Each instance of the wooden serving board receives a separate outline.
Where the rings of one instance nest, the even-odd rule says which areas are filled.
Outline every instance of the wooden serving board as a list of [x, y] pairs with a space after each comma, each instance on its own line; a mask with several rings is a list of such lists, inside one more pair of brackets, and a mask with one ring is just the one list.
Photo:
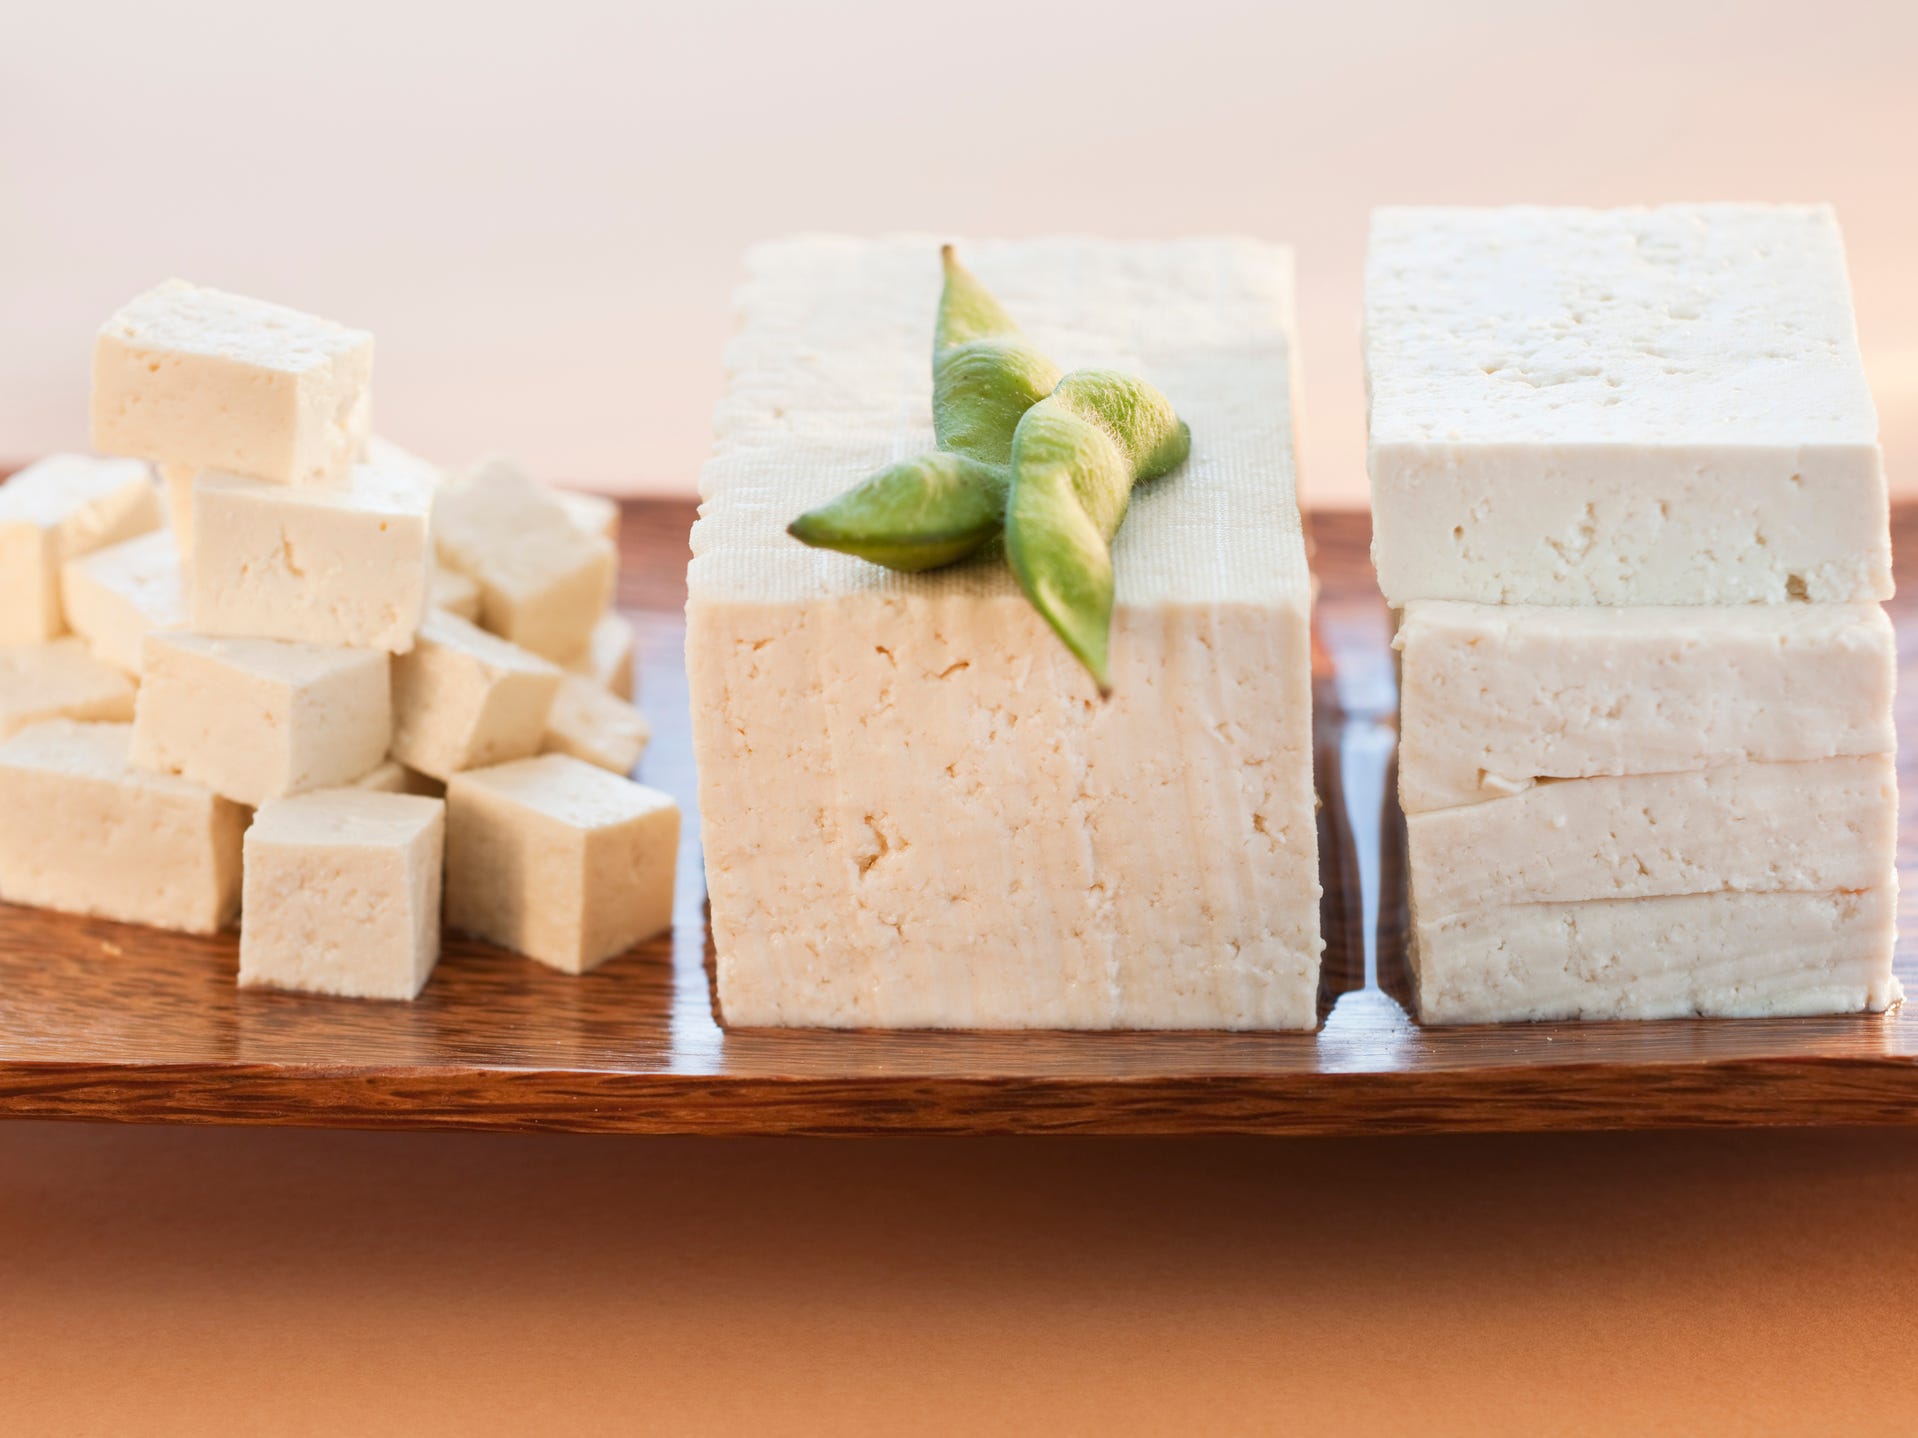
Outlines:
[[[1392, 797], [1393, 681], [1385, 613], [1371, 577], [1363, 516], [1325, 513], [1314, 524], [1322, 592], [1316, 660], [1327, 948], [1320, 1031], [1313, 1035], [724, 1032], [713, 1019], [682, 651], [683, 575], [690, 504], [628, 507], [621, 601], [641, 625], [643, 703], [657, 730], [641, 776], [676, 796], [688, 813], [675, 934], [578, 979], [454, 938], [418, 1003], [372, 1004], [237, 990], [235, 939], [204, 940], [0, 905], [0, 1116], [124, 1121], [652, 1133], [783, 1134], [975, 1133], [1294, 1134], [1904, 1123], [1918, 1121], [1918, 1013], [1803, 1020], [1574, 1024], [1423, 1030], [1407, 1018], [1401, 823]], [[1898, 602], [1901, 668], [1913, 669], [1918, 615]], [[1918, 506], [1894, 515], [1898, 552], [1918, 553]], [[1918, 684], [1906, 680], [1899, 700], [1901, 733], [1918, 723]], [[1918, 946], [1902, 943], [1898, 963], [1903, 982], [1918, 995]], [[1903, 826], [1901, 869], [1910, 876], [1918, 832]]]

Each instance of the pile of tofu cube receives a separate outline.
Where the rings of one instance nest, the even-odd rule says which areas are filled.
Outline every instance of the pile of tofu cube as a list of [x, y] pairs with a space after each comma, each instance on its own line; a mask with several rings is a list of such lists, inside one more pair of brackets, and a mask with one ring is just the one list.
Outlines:
[[632, 696], [634, 632], [613, 609], [618, 509], [611, 501], [550, 491], [498, 459], [451, 477], [369, 431], [373, 336], [283, 307], [174, 281], [138, 297], [107, 321], [95, 342], [92, 441], [102, 456], [55, 455], [0, 486], [0, 900], [195, 933], [216, 933], [240, 917], [239, 983], [346, 996], [411, 1000], [434, 970], [444, 923], [572, 974], [670, 927], [679, 820], [673, 801], [630, 780], [649, 734]]
[[1540, 208], [1384, 210], [1375, 219], [1367, 270], [1366, 334], [1376, 569], [1398, 622], [1401, 687], [1400, 798], [1406, 815], [1417, 1005], [1427, 1023], [1880, 1011], [1900, 995], [1892, 969], [1896, 900], [1895, 644], [1881, 601], [1891, 593], [1888, 505], [1875, 413], [1859, 355], [1840, 236], [1825, 207], [1711, 205], [1606, 211]]

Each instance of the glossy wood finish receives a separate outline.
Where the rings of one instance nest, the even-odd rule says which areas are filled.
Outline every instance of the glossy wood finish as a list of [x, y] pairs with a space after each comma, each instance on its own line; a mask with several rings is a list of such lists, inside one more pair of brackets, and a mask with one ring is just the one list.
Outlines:
[[[713, 1020], [692, 787], [679, 609], [691, 506], [653, 503], [628, 509], [621, 600], [642, 626], [642, 700], [657, 729], [642, 775], [688, 807], [676, 934], [575, 980], [477, 944], [453, 939], [424, 997], [413, 1005], [360, 1004], [236, 990], [233, 939], [200, 940], [0, 905], [0, 1115], [104, 1120], [651, 1133], [1317, 1133], [1905, 1123], [1918, 1120], [1918, 1015], [1742, 1022], [1716, 1021], [1422, 1030], [1406, 1017], [1400, 822], [1391, 794], [1393, 683], [1385, 615], [1371, 580], [1362, 515], [1317, 516], [1319, 745], [1327, 874], [1325, 1024], [1313, 1036], [724, 1032]], [[1897, 605], [1904, 667], [1914, 666], [1918, 616]], [[1918, 543], [1918, 508], [1896, 515], [1900, 552]], [[1900, 702], [1901, 731], [1918, 722], [1918, 685], [1907, 681]], [[1918, 949], [1903, 945], [1898, 963], [1907, 986], [1918, 984]], [[1902, 836], [1907, 873], [1918, 850], [1909, 816]]]

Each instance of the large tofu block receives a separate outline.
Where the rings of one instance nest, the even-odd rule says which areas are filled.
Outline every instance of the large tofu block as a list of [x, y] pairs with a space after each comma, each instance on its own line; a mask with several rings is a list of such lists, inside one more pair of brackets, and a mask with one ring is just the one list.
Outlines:
[[17, 903], [195, 933], [215, 933], [231, 921], [240, 900], [242, 834], [247, 822], [246, 810], [187, 780], [148, 772], [129, 764], [130, 725], [53, 720], [26, 729], [0, 747], [0, 898]]
[[131, 301], [104, 324], [94, 346], [92, 388], [92, 444], [104, 453], [135, 456], [174, 465], [223, 471], [281, 484], [335, 482], [365, 450], [369, 434], [373, 336], [285, 307], [171, 279]]
[[200, 633], [273, 638], [401, 652], [411, 648], [427, 607], [432, 561], [429, 521], [434, 497], [431, 485], [407, 467], [365, 462], [352, 465], [339, 486], [281, 486], [216, 473], [199, 477], [193, 501], [192, 624]]
[[567, 973], [578, 974], [671, 927], [680, 813], [669, 797], [566, 755], [545, 755], [455, 775], [448, 785], [447, 923]]
[[392, 755], [409, 767], [444, 781], [457, 772], [537, 754], [563, 674], [555, 666], [454, 616], [430, 611], [414, 648], [393, 662], [394, 725]]
[[1533, 904], [1483, 908], [1446, 918], [1428, 919], [1415, 906], [1412, 952], [1420, 1020], [1431, 1025], [1532, 1020], [1660, 1019], [1689, 1016], [1770, 1017], [1883, 1010], [1902, 995], [1891, 968], [1897, 904], [1894, 888], [1855, 892], [1713, 892], [1631, 900]]
[[146, 465], [137, 461], [64, 454], [47, 457], [21, 470], [0, 487], [0, 643], [29, 643], [59, 636], [67, 630], [60, 597], [60, 567], [67, 560], [154, 530], [161, 522], [159, 499]]
[[284, 795], [350, 783], [382, 763], [394, 730], [388, 656], [382, 653], [271, 640], [222, 638], [180, 633], [153, 633], [145, 641], [142, 682], [135, 706], [133, 759], [154, 771], [181, 774], [237, 802], [254, 806]]
[[445, 807], [440, 799], [357, 789], [327, 790], [272, 800], [259, 809], [244, 837], [244, 914], [240, 944], [238, 984], [358, 998], [412, 1000], [423, 988], [439, 955]]
[[0, 741], [32, 725], [58, 718], [95, 721], [131, 721], [137, 687], [118, 666], [91, 653], [79, 639], [65, 637], [41, 643], [0, 645]]
[[61, 572], [62, 605], [69, 627], [86, 641], [94, 654], [135, 675], [139, 672], [146, 633], [184, 628], [187, 616], [181, 570], [172, 534], [163, 528], [64, 562]]
[[620, 775], [630, 774], [642, 755], [650, 738], [650, 727], [641, 711], [584, 675], [565, 674], [548, 715], [543, 751], [568, 754]]
[[1679, 773], [1637, 774], [1541, 784], [1508, 797], [1407, 816], [1408, 854], [1413, 890], [1422, 916], [1443, 918], [1487, 907], [1730, 891], [1855, 891], [1896, 885], [1897, 785], [1894, 756], [1886, 754], [1788, 763], [1734, 763]]
[[480, 588], [482, 627], [555, 662], [567, 662], [589, 646], [596, 623], [612, 599], [617, 553], [609, 539], [582, 530], [556, 494], [537, 484], [505, 460], [485, 460], [466, 475], [441, 486], [433, 512], [438, 557], [445, 566], [471, 577]]
[[1405, 606], [1396, 643], [1400, 656], [1399, 798], [1407, 813], [1484, 800], [1524, 788], [1538, 780], [1677, 771], [1744, 761], [1798, 761], [1894, 752], [1895, 639], [1886, 613], [1876, 604], [1610, 608], [1487, 605], [1415, 600]]
[[785, 524], [886, 463], [933, 446], [926, 353], [941, 281], [937, 241], [808, 239], [754, 251], [692, 545], [687, 650], [720, 1004], [730, 1025], [1303, 1029], [1315, 1026], [1321, 943], [1312, 761], [1308, 575], [1293, 479], [1292, 258], [1286, 249], [1234, 240], [1143, 244], [1057, 240], [963, 245], [964, 259], [1060, 365], [1106, 365], [1150, 377], [1192, 426], [1192, 459], [1179, 473], [1140, 487], [1115, 545], [1114, 697], [1103, 704], [995, 555], [943, 571], [903, 576], [789, 540]]
[[1719, 204], [1617, 210], [1388, 208], [1374, 214], [1367, 265], [1365, 332], [1375, 564], [1390, 604], [1429, 598], [1540, 604], [1733, 604], [1801, 598], [1832, 603], [1882, 599], [1892, 593], [1887, 501], [1876, 417], [1859, 354], [1839, 232], [1830, 208]]

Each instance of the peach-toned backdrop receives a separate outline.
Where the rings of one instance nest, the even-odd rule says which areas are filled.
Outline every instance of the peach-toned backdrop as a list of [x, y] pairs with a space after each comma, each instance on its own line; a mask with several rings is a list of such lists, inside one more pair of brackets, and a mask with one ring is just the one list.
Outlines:
[[1250, 0], [1033, 4], [1028, 0], [660, 3], [342, 0], [300, 10], [228, 0], [11, 5], [0, 53], [0, 459], [83, 443], [88, 336], [118, 300], [169, 273], [276, 297], [377, 331], [379, 421], [392, 437], [451, 463], [492, 448], [517, 451], [547, 475], [602, 487], [690, 493], [705, 447], [738, 252], [754, 240], [801, 228], [1156, 235], [1242, 230], [1299, 246], [1307, 385], [1303, 460], [1308, 499], [1357, 503], [1363, 498], [1359, 277], [1367, 210], [1381, 201], [1620, 203], [1688, 198], [1831, 199], [1840, 209], [1894, 480], [1918, 488], [1918, 84], [1918, 4], [1802, 0], [1276, 4]]

